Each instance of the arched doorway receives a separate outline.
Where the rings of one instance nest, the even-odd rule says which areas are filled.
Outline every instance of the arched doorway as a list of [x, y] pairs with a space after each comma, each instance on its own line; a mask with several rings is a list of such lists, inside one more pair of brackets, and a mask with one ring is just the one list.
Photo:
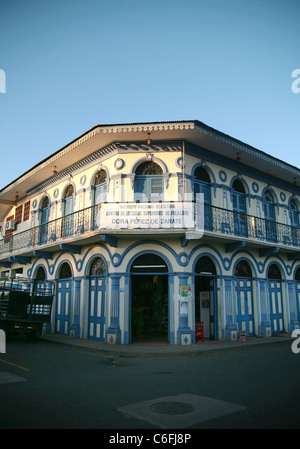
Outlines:
[[50, 205], [48, 196], [45, 196], [42, 201], [41, 205], [40, 214], [40, 244], [42, 244], [47, 243], [48, 239], [48, 226], [50, 211]]
[[232, 185], [233, 212], [234, 216], [234, 231], [235, 235], [247, 237], [248, 233], [247, 226], [247, 218], [246, 193], [244, 187], [242, 183], [239, 179], [235, 179]]
[[168, 267], [166, 263], [159, 255], [148, 253], [137, 257], [133, 262], [131, 266], [131, 290], [132, 294], [131, 301], [131, 342], [164, 342], [168, 341]]
[[265, 218], [265, 224], [266, 240], [272, 242], [277, 242], [277, 233], [276, 224], [275, 207], [274, 198], [272, 193], [270, 190], [266, 190], [263, 195], [263, 207]]
[[35, 280], [34, 285], [34, 291], [36, 295], [42, 295], [45, 289], [45, 285], [46, 285], [44, 281], [46, 280], [46, 274], [45, 269], [43, 266], [39, 266], [36, 271], [34, 277]]
[[214, 262], [207, 256], [201, 256], [197, 262], [195, 268], [195, 322], [203, 322], [203, 326], [204, 338], [213, 339], [217, 339], [217, 322], [216, 289], [216, 270]]
[[89, 274], [89, 295], [88, 328], [88, 338], [91, 339], [103, 341], [105, 340], [105, 296], [106, 278], [107, 272], [105, 262], [101, 257], [96, 257], [93, 261], [90, 267]]
[[72, 280], [72, 270], [70, 265], [67, 261], [61, 264], [58, 274], [57, 286], [56, 291], [56, 310], [55, 331], [60, 334], [69, 335], [70, 329], [71, 314], [72, 296], [73, 283]]
[[35, 279], [38, 281], [44, 281], [46, 278], [46, 274], [45, 270], [43, 266], [39, 266], [41, 267], [38, 267], [35, 275]]
[[107, 202], [108, 188], [108, 184], [107, 173], [105, 169], [100, 169], [96, 174], [93, 182], [92, 189], [94, 190], [94, 194], [93, 203], [95, 207], [93, 209], [93, 229], [99, 228], [100, 224], [100, 211], [99, 206], [103, 203]]
[[63, 231], [62, 233], [64, 237], [72, 236], [73, 234], [74, 218], [73, 214], [74, 208], [74, 189], [72, 184], [69, 184], [66, 188], [64, 192], [63, 199], [64, 208], [63, 213], [64, 213], [63, 226]]
[[241, 332], [247, 331], [247, 336], [254, 336], [254, 321], [253, 300], [252, 277], [252, 272], [250, 266], [248, 262], [242, 259], [237, 265], [235, 271], [235, 280], [236, 302], [236, 316], [238, 331]]
[[282, 278], [280, 270], [277, 264], [274, 263], [269, 266], [267, 277], [268, 275], [269, 289], [270, 310], [271, 328], [273, 333], [278, 333], [283, 332], [284, 328], [283, 314], [282, 293]]

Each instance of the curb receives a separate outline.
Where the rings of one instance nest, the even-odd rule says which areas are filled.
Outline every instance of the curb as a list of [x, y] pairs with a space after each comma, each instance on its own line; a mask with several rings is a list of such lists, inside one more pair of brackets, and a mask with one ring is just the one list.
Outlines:
[[268, 337], [251, 337], [243, 341], [228, 342], [220, 341], [209, 341], [186, 346], [182, 346], [163, 344], [151, 344], [111, 345], [104, 343], [86, 339], [76, 339], [66, 336], [62, 336], [55, 334], [43, 334], [40, 340], [46, 342], [61, 344], [67, 347], [71, 347], [82, 350], [86, 350], [92, 352], [100, 352], [104, 356], [125, 357], [129, 358], [134, 357], [145, 357], [174, 356], [198, 356], [204, 353], [222, 350], [229, 350], [244, 349], [250, 347], [290, 341], [294, 341], [290, 336], [286, 334], [278, 336]]

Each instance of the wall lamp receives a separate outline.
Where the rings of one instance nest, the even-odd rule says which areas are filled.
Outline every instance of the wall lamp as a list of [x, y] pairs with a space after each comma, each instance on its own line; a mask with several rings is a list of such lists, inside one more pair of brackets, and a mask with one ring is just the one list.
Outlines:
[[151, 137], [151, 133], [147, 133], [148, 135], [148, 136], [146, 140], [147, 145], [149, 145], [150, 146], [152, 141], [150, 135]]

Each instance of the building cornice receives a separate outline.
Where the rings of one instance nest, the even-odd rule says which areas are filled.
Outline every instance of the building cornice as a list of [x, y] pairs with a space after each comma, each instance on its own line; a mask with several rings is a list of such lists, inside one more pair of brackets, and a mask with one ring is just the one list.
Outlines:
[[288, 170], [296, 176], [299, 177], [300, 175], [300, 169], [289, 164], [262, 151], [250, 146], [246, 144], [222, 133], [205, 126], [195, 124], [195, 129], [200, 132], [209, 136], [236, 149], [237, 153], [238, 152], [246, 153], [258, 159], [260, 159], [266, 162], [274, 165], [284, 170]]
[[[298, 168], [267, 154], [225, 134], [216, 130], [197, 120], [191, 120], [189, 121], [174, 121], [162, 122], [140, 123], [114, 124], [98, 124], [50, 156], [34, 166], [10, 184], [0, 191], [0, 196], [17, 188], [18, 184], [21, 182], [25, 184], [30, 182], [37, 174], [43, 170], [59, 165], [58, 161], [65, 156], [71, 153], [79, 147], [88, 142], [95, 137], [101, 135], [105, 136], [112, 135], [111, 141], [117, 140], [122, 141], [122, 135], [126, 136], [126, 140], [131, 141], [130, 136], [140, 134], [142, 139], [142, 133], [160, 133], [161, 141], [165, 138], [171, 139], [172, 135], [164, 136], [164, 133], [175, 131], [173, 139], [180, 140], [189, 140], [189, 131], [193, 134], [194, 138], [190, 137], [194, 144], [201, 146], [201, 142], [195, 142], [195, 136], [205, 135], [235, 150], [256, 159], [260, 159], [266, 163], [277, 167], [299, 180], [300, 176], [300, 171]], [[182, 130], [182, 136], [179, 135]]]

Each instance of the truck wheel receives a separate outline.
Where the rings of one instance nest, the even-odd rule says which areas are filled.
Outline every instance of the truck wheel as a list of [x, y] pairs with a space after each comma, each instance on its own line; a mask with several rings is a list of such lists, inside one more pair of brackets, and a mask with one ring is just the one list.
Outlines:
[[29, 338], [33, 341], [35, 341], [40, 338], [42, 331], [42, 326], [38, 326], [29, 334]]
[[35, 332], [35, 338], [38, 339], [41, 337], [42, 331], [42, 325], [38, 326], [37, 325]]

